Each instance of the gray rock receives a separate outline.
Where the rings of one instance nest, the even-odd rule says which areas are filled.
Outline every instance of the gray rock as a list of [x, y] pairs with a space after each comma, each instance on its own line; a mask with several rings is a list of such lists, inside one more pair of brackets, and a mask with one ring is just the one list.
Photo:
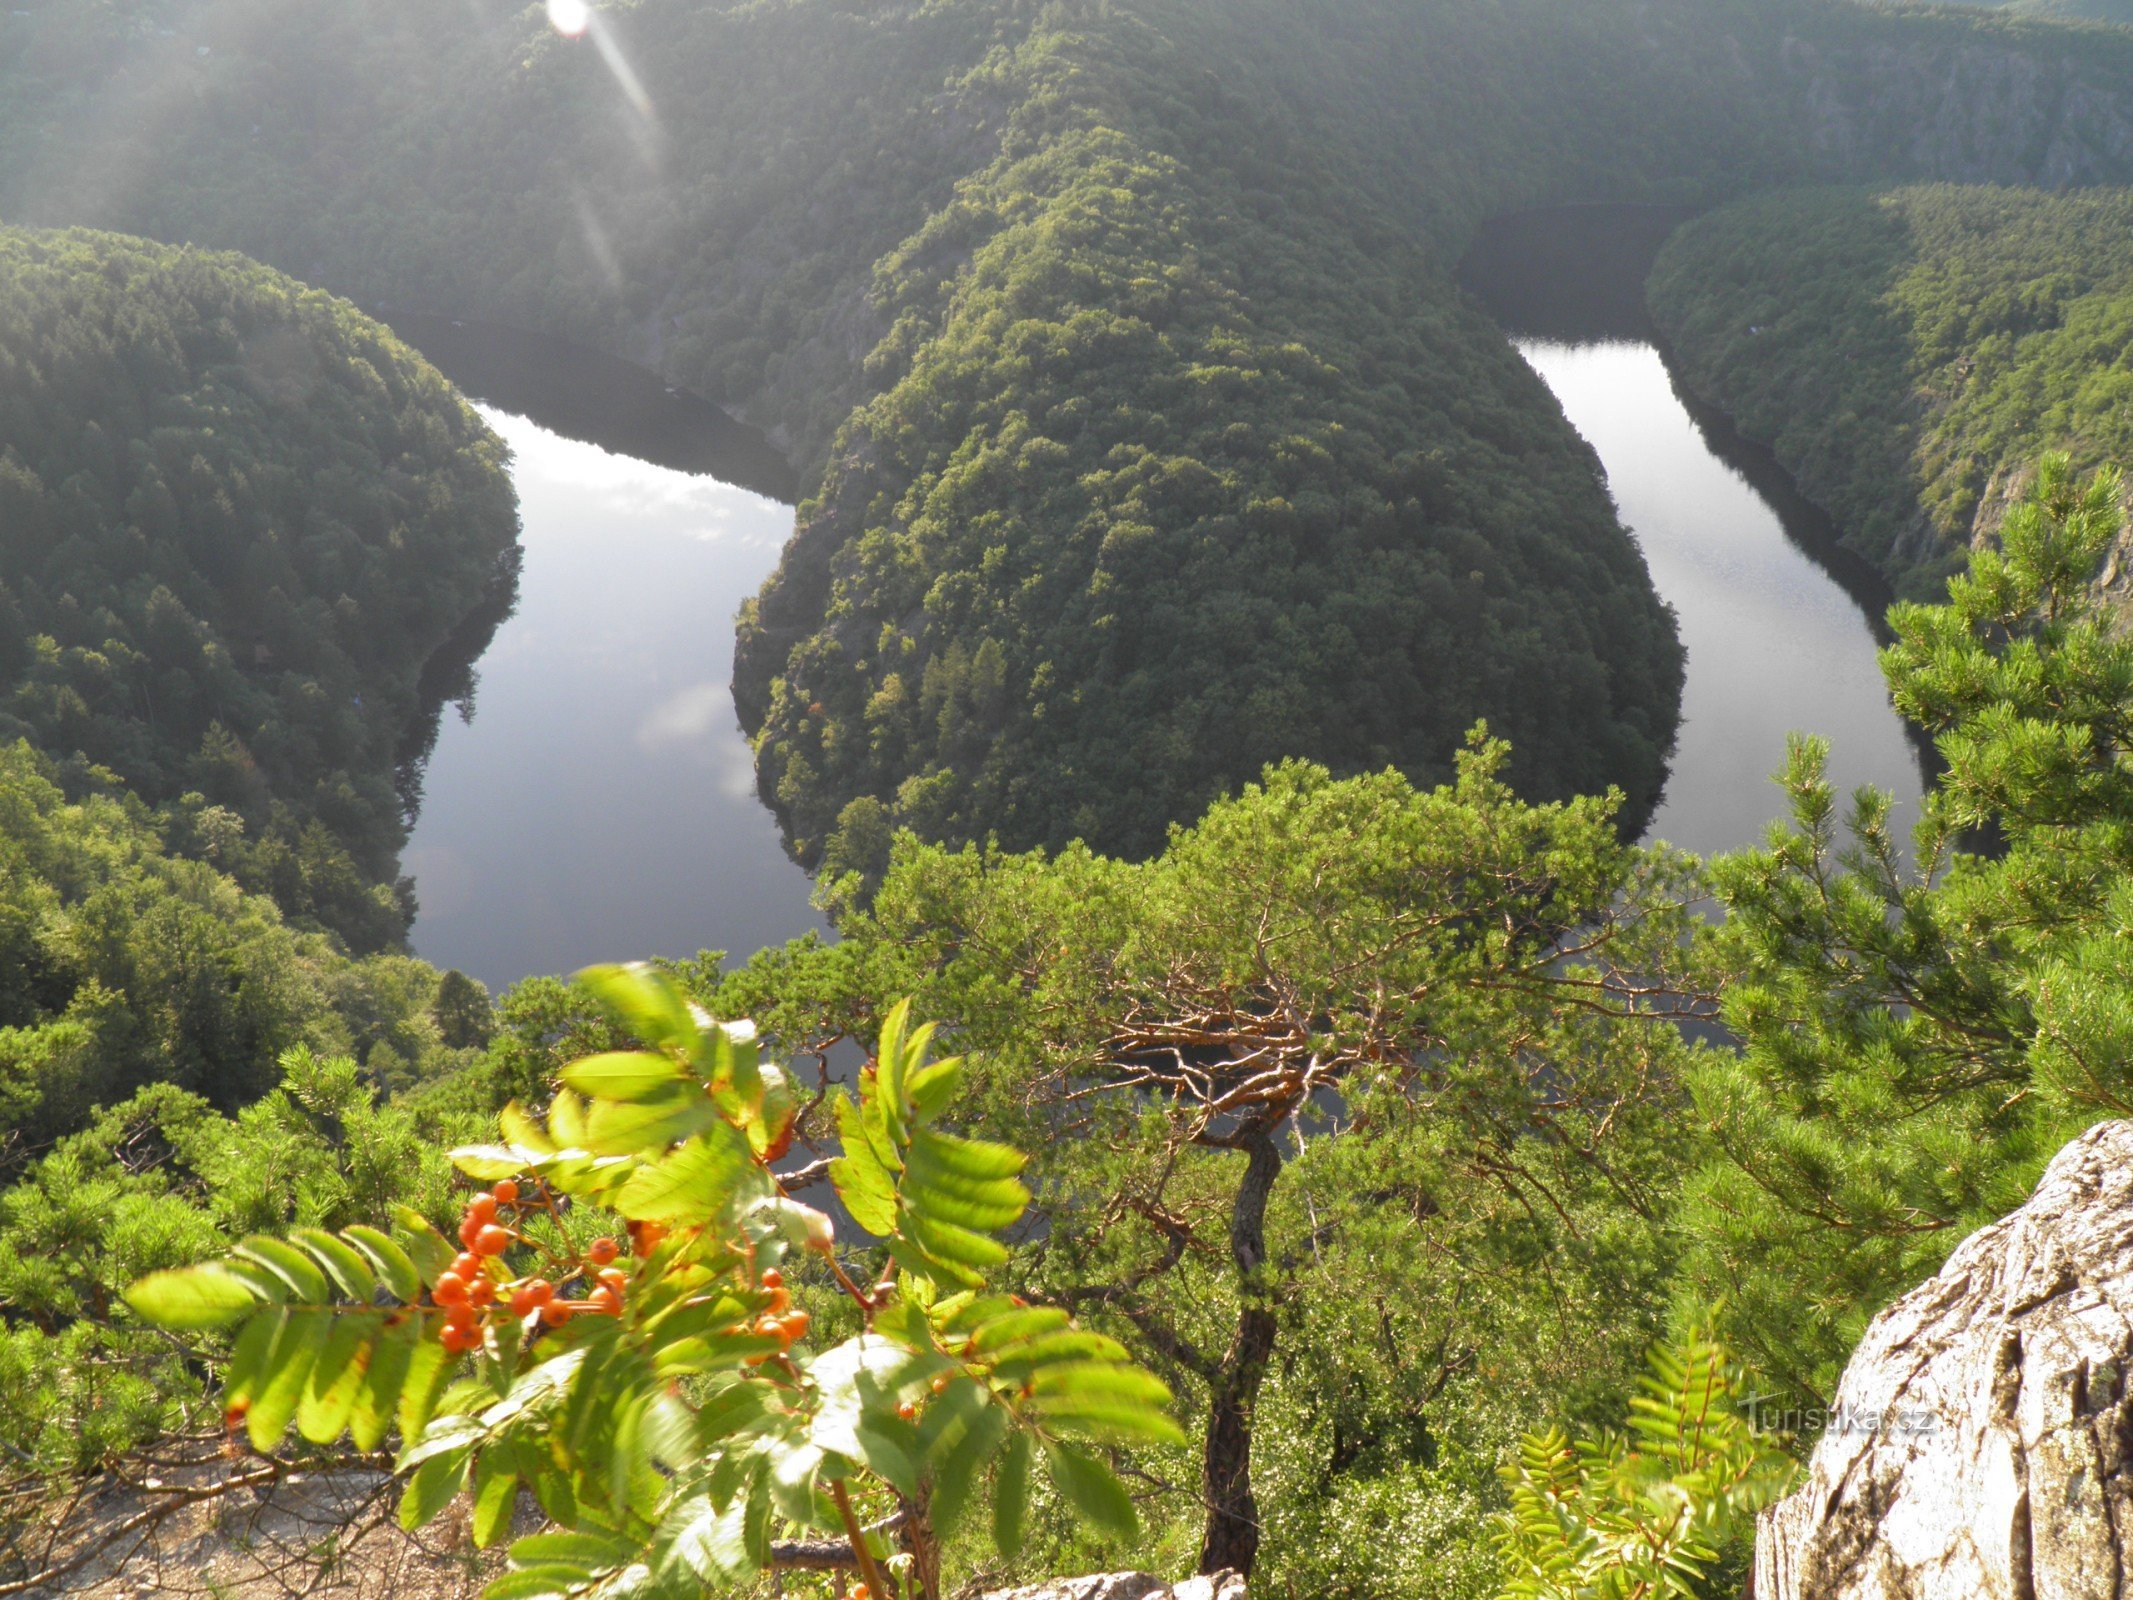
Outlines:
[[1875, 1318], [1843, 1376], [1831, 1418], [1800, 1489], [1765, 1513], [1759, 1525], [1754, 1595], [1765, 1600], [2133, 1600], [2133, 1412], [2125, 1379], [2133, 1357], [2133, 1121], [2101, 1124], [2062, 1149], [2025, 1206], [1963, 1242], [1938, 1275]]

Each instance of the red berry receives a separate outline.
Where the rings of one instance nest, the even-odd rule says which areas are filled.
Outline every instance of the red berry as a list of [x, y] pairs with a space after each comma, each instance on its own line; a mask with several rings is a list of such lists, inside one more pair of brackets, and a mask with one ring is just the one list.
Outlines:
[[908, 1422], [915, 1420], [917, 1413], [917, 1407], [913, 1402], [906, 1401], [899, 1404], [897, 1408], [897, 1414], [900, 1419]]
[[433, 1289], [433, 1300], [440, 1306], [464, 1305], [467, 1301], [469, 1291], [467, 1282], [455, 1273], [447, 1272], [439, 1277]]
[[470, 1349], [472, 1345], [467, 1332], [454, 1325], [447, 1325], [443, 1331], [441, 1341], [443, 1348], [449, 1353], [458, 1354]]
[[782, 1287], [771, 1288], [768, 1309], [772, 1314], [782, 1314], [790, 1308], [791, 1302], [790, 1292]]
[[446, 1322], [448, 1327], [456, 1327], [466, 1331], [476, 1327], [480, 1320], [480, 1315], [470, 1303], [460, 1302], [446, 1308]]
[[468, 1287], [468, 1305], [477, 1308], [486, 1308], [496, 1299], [496, 1286], [494, 1280], [485, 1274], [471, 1281]]
[[485, 1192], [475, 1194], [466, 1205], [465, 1216], [480, 1226], [486, 1225], [494, 1220], [497, 1212], [497, 1202], [492, 1194]]
[[491, 1192], [493, 1200], [499, 1205], [513, 1205], [519, 1200], [520, 1188], [516, 1181], [509, 1179], [504, 1179], [495, 1184]]
[[472, 1249], [478, 1256], [499, 1256], [510, 1247], [514, 1237], [510, 1231], [500, 1226], [492, 1224], [480, 1229], [473, 1240]]
[[805, 1336], [810, 1322], [809, 1313], [803, 1309], [795, 1309], [778, 1321], [777, 1331], [788, 1345]]
[[593, 1240], [587, 1250], [588, 1259], [597, 1266], [605, 1266], [615, 1260], [620, 1250], [614, 1238], [603, 1236]]
[[559, 1327], [568, 1320], [579, 1303], [551, 1298], [546, 1301], [541, 1308], [541, 1320], [550, 1327]]
[[448, 1270], [470, 1283], [483, 1274], [485, 1270], [482, 1258], [468, 1250], [456, 1257]]
[[458, 1237], [463, 1246], [470, 1250], [481, 1225], [471, 1217], [463, 1217], [458, 1230]]
[[600, 1314], [609, 1315], [618, 1315], [621, 1309], [621, 1297], [615, 1289], [603, 1283], [587, 1297], [586, 1304], [589, 1309]]
[[598, 1274], [597, 1281], [603, 1286], [610, 1288], [619, 1296], [627, 1291], [628, 1277], [626, 1272], [619, 1268], [610, 1267], [603, 1270]]
[[553, 1293], [552, 1286], [543, 1278], [536, 1277], [527, 1280], [518, 1286], [511, 1297], [511, 1308], [514, 1314], [523, 1320], [539, 1312], [551, 1300]]
[[783, 1286], [783, 1276], [775, 1267], [764, 1271], [760, 1277], [761, 1286], [766, 1289], [774, 1290]]

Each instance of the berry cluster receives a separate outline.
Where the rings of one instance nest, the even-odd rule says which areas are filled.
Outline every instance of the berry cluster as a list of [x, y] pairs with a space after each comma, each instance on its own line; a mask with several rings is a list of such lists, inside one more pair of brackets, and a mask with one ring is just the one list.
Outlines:
[[[767, 1269], [760, 1275], [761, 1286], [771, 1294], [770, 1304], [757, 1317], [752, 1326], [754, 1332], [781, 1340], [781, 1354], [805, 1334], [811, 1320], [807, 1310], [793, 1307], [789, 1291], [784, 1286], [782, 1274], [777, 1269]], [[768, 1353], [749, 1359], [749, 1365], [759, 1365], [768, 1358]]]
[[541, 1195], [523, 1199], [519, 1184], [509, 1178], [469, 1198], [458, 1230], [462, 1251], [436, 1279], [430, 1297], [446, 1313], [442, 1341], [447, 1352], [460, 1353], [479, 1348], [500, 1304], [522, 1323], [536, 1321], [552, 1329], [580, 1314], [620, 1315], [629, 1275], [614, 1263], [620, 1251], [614, 1238], [594, 1239], [579, 1269], [564, 1280], [582, 1276], [593, 1285], [581, 1298], [565, 1298], [546, 1276], [510, 1277], [500, 1258], [524, 1236], [504, 1219], [519, 1220], [526, 1210], [553, 1208]]

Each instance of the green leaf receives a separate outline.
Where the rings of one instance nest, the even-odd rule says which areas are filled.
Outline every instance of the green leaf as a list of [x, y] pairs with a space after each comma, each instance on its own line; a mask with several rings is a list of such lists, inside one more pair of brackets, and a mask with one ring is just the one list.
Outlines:
[[321, 1229], [302, 1227], [291, 1230], [291, 1239], [317, 1258], [345, 1296], [356, 1303], [368, 1303], [377, 1290], [377, 1277], [364, 1257], [343, 1240]]
[[388, 1320], [372, 1346], [363, 1381], [350, 1408], [349, 1429], [356, 1448], [363, 1451], [378, 1450], [390, 1431], [401, 1390], [406, 1381], [410, 1360], [420, 1329], [420, 1323], [402, 1313]]
[[750, 1532], [752, 1494], [744, 1488], [722, 1507], [707, 1495], [682, 1503], [661, 1527], [657, 1542], [662, 1548], [662, 1565], [678, 1565], [705, 1584], [722, 1585], [747, 1578], [757, 1570]]
[[756, 1171], [741, 1131], [722, 1121], [718, 1122], [670, 1154], [638, 1168], [615, 1196], [614, 1208], [627, 1218], [690, 1226], [710, 1224], [731, 1214], [742, 1179]]
[[993, 1511], [993, 1535], [996, 1548], [1004, 1558], [1012, 1560], [1020, 1554], [1026, 1530], [1032, 1440], [1029, 1435], [1018, 1431], [1009, 1440], [995, 1477]]
[[679, 1142], [723, 1122], [711, 1100], [695, 1084], [683, 1082], [633, 1101], [593, 1100], [585, 1120], [584, 1147], [596, 1155], [631, 1155]]
[[929, 1121], [940, 1114], [953, 1100], [961, 1085], [964, 1071], [961, 1057], [949, 1057], [927, 1066], [910, 1076], [907, 1093], [918, 1121]]
[[554, 1155], [558, 1148], [538, 1121], [516, 1100], [506, 1104], [498, 1114], [499, 1129], [508, 1144], [536, 1152], [543, 1157]]
[[301, 1251], [284, 1241], [261, 1235], [251, 1235], [236, 1245], [236, 1253], [271, 1271], [289, 1287], [297, 1300], [310, 1305], [322, 1305], [332, 1298], [325, 1274]]
[[831, 1184], [854, 1221], [864, 1231], [878, 1238], [889, 1238], [896, 1231], [896, 1198], [894, 1181], [887, 1169], [877, 1160], [857, 1129], [860, 1113], [848, 1099], [837, 1103], [837, 1117], [845, 1153], [830, 1163]]
[[397, 1299], [410, 1304], [422, 1295], [422, 1280], [411, 1258], [387, 1235], [378, 1229], [364, 1225], [352, 1225], [342, 1233], [368, 1260], [377, 1276]]
[[647, 1042], [687, 1051], [695, 1050], [699, 1032], [698, 1022], [679, 986], [669, 976], [641, 962], [624, 965], [596, 965], [577, 972], [575, 980], [611, 1010], [633, 1035]]
[[473, 1540], [477, 1548], [487, 1549], [508, 1528], [517, 1497], [518, 1478], [516, 1473], [501, 1463], [495, 1452], [484, 1452], [476, 1470], [472, 1525]]
[[566, 1065], [559, 1076], [565, 1085], [588, 1100], [639, 1101], [672, 1091], [687, 1081], [681, 1065], [671, 1057], [647, 1052], [611, 1052], [582, 1058]]
[[398, 1506], [398, 1522], [403, 1529], [412, 1532], [434, 1519], [464, 1486], [472, 1448], [463, 1446], [430, 1457], [422, 1462], [410, 1476]]
[[506, 1144], [484, 1144], [457, 1147], [450, 1151], [449, 1158], [456, 1169], [479, 1182], [489, 1183], [522, 1175], [535, 1168], [545, 1159], [542, 1153], [532, 1148]]
[[1116, 1362], [1071, 1361], [1039, 1366], [1031, 1375], [1028, 1386], [1039, 1399], [1093, 1396], [1131, 1400], [1155, 1406], [1168, 1405], [1172, 1397], [1169, 1388], [1158, 1378], [1138, 1366]]
[[937, 1413], [947, 1409], [955, 1420], [939, 1428], [926, 1454], [933, 1464], [932, 1519], [943, 1538], [953, 1532], [967, 1507], [975, 1481], [1008, 1435], [1008, 1417], [1001, 1405], [986, 1403], [982, 1391], [974, 1383], [957, 1383], [929, 1407], [922, 1430], [922, 1448], [929, 1442], [925, 1436], [934, 1429]]
[[296, 1418], [300, 1435], [312, 1443], [324, 1444], [338, 1437], [344, 1429], [367, 1366], [367, 1350], [381, 1320], [374, 1314], [345, 1314], [334, 1319], [327, 1342], [308, 1375]]
[[997, 1352], [1017, 1341], [1067, 1328], [1071, 1320], [1067, 1312], [1059, 1308], [1038, 1306], [1015, 1308], [981, 1322], [972, 1332], [972, 1348], [985, 1352]]
[[411, 1346], [407, 1372], [398, 1403], [398, 1421], [402, 1439], [413, 1439], [420, 1435], [430, 1419], [453, 1363], [437, 1338], [430, 1323], [442, 1320], [424, 1316], [417, 1319], [415, 1340]]
[[333, 1315], [324, 1309], [291, 1309], [257, 1382], [244, 1420], [254, 1448], [266, 1453], [278, 1446], [301, 1400], [309, 1373], [330, 1338]]
[[1005, 1263], [1011, 1254], [1006, 1246], [993, 1238], [944, 1221], [934, 1221], [907, 1212], [902, 1219], [902, 1231], [933, 1259], [974, 1269], [995, 1267]]
[[432, 1282], [445, 1271], [458, 1252], [419, 1212], [403, 1204], [395, 1204], [392, 1209], [396, 1239], [415, 1267], [422, 1283]]
[[228, 1326], [260, 1303], [261, 1298], [250, 1286], [216, 1262], [153, 1273], [137, 1281], [125, 1293], [125, 1301], [137, 1315], [154, 1325], [175, 1331], [198, 1331]]
[[1065, 1500], [1100, 1530], [1121, 1538], [1130, 1538], [1138, 1532], [1138, 1519], [1130, 1498], [1108, 1467], [1090, 1455], [1064, 1444], [1048, 1443], [1046, 1449], [1049, 1476]]
[[915, 1134], [906, 1160], [922, 1162], [929, 1176], [944, 1179], [950, 1176], [980, 1185], [1014, 1179], [1027, 1166], [1028, 1156], [1014, 1147], [994, 1142], [971, 1140], [929, 1129]]
[[271, 1369], [273, 1346], [282, 1335], [290, 1314], [284, 1306], [265, 1306], [248, 1320], [233, 1346], [230, 1360], [224, 1372], [224, 1404], [226, 1408], [248, 1404], [262, 1375]]

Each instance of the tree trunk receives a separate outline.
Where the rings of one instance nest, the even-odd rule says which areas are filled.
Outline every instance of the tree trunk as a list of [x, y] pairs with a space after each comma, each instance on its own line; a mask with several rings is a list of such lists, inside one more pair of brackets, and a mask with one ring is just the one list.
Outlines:
[[917, 1499], [898, 1496], [903, 1517], [899, 1540], [912, 1560], [911, 1576], [914, 1593], [922, 1600], [939, 1600], [941, 1553], [939, 1541], [930, 1519], [930, 1484]]
[[1260, 1538], [1258, 1511], [1251, 1485], [1251, 1447], [1255, 1405], [1277, 1336], [1276, 1310], [1261, 1271], [1266, 1258], [1265, 1219], [1269, 1195], [1284, 1160], [1272, 1130], [1261, 1125], [1239, 1139], [1249, 1158], [1245, 1176], [1234, 1202], [1231, 1227], [1232, 1256], [1238, 1272], [1239, 1314], [1236, 1331], [1211, 1388], [1210, 1413], [1203, 1467], [1203, 1490], [1208, 1515], [1198, 1570], [1209, 1575], [1227, 1568], [1250, 1577]]

